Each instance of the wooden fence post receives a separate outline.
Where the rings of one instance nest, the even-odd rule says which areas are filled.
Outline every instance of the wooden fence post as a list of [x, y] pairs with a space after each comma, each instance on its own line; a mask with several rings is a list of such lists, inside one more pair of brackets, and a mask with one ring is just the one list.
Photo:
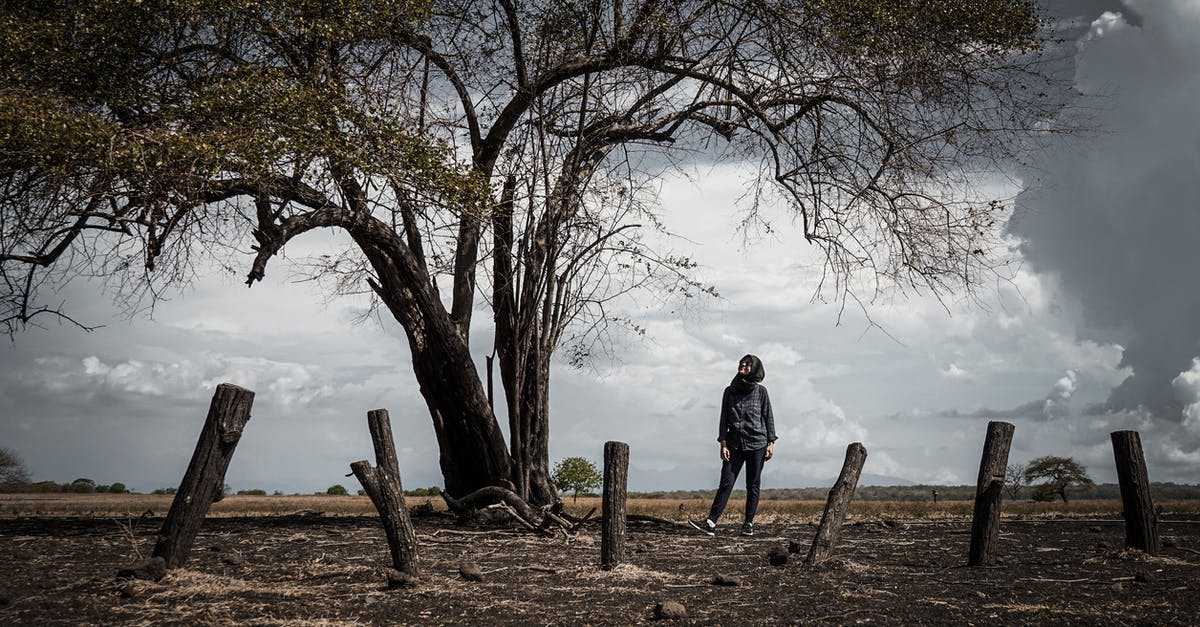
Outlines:
[[368, 411], [368, 424], [374, 447], [377, 466], [373, 469], [367, 459], [351, 463], [351, 468], [379, 513], [384, 529], [395, 570], [415, 577], [419, 575], [418, 556], [415, 532], [405, 503], [389, 416], [386, 408]]
[[1143, 551], [1149, 555], [1156, 555], [1158, 551], [1157, 513], [1154, 508], [1149, 488], [1148, 474], [1138, 431], [1125, 430], [1112, 432], [1110, 436], [1113, 448], [1122, 501], [1125, 524], [1125, 546]]
[[820, 523], [804, 564], [808, 566], [815, 565], [831, 557], [840, 534], [841, 527], [858, 482], [867, 454], [865, 447], [856, 441], [848, 446], [843, 467], [837, 480], [830, 490]]
[[152, 556], [162, 558], [168, 568], [178, 568], [185, 562], [198, 530], [212, 503], [223, 495], [225, 473], [245, 425], [249, 419], [255, 392], [227, 383], [218, 385], [212, 399], [207, 417], [191, 459], [156, 541]]
[[623, 561], [626, 529], [627, 476], [629, 456], [628, 444], [616, 441], [609, 441], [604, 444], [604, 458], [602, 512], [603, 519], [602, 530], [601, 567], [606, 570], [611, 569]]
[[971, 532], [968, 566], [983, 566], [993, 563], [995, 542], [998, 538], [1001, 504], [1008, 457], [1015, 428], [1013, 424], [999, 421], [989, 421], [979, 471]]

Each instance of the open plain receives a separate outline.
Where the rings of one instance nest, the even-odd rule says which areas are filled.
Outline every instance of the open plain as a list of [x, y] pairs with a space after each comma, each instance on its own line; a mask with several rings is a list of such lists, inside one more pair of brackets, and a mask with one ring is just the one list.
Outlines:
[[[1070, 508], [1019, 513], [1035, 504], [1018, 504], [1006, 509], [997, 564], [983, 568], [965, 568], [970, 522], [957, 501], [940, 505], [857, 503], [844, 527], [834, 559], [812, 568], [801, 565], [819, 515], [821, 503], [765, 501], [756, 536], [742, 538], [729, 523], [714, 539], [696, 534], [679, 523], [704, 508], [702, 501], [631, 501], [630, 512], [671, 519], [675, 524], [630, 522], [625, 563], [610, 571], [599, 569], [599, 525], [585, 525], [575, 535], [540, 536], [504, 525], [462, 525], [427, 499], [410, 499], [419, 542], [422, 577], [415, 588], [386, 589], [389, 555], [380, 524], [364, 497], [230, 497], [214, 505], [186, 564], [157, 582], [117, 579], [116, 570], [148, 554], [171, 497], [134, 495], [2, 495], [0, 505], [0, 624], [144, 625], [183, 624], [539, 624], [633, 624], [654, 621], [656, 604], [674, 600], [688, 615], [675, 624], [1194, 624], [1200, 613], [1200, 522], [1195, 502], [1164, 502], [1160, 531], [1164, 547], [1156, 557], [1123, 550], [1123, 525], [1112, 501], [1074, 502]], [[794, 544], [787, 564], [771, 566], [767, 553]], [[483, 580], [470, 582], [459, 574], [463, 564], [478, 564]], [[596, 503], [582, 498], [572, 509], [583, 513]], [[735, 585], [716, 585], [716, 575]]]

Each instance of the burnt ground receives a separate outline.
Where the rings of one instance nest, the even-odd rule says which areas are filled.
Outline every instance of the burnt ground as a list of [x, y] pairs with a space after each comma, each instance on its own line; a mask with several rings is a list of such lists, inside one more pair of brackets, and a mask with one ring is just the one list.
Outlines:
[[[1123, 550], [1123, 524], [1118, 520], [1004, 520], [995, 567], [964, 568], [969, 542], [969, 520], [848, 523], [833, 561], [807, 569], [796, 554], [783, 566], [768, 565], [769, 549], [795, 541], [807, 547], [815, 528], [811, 523], [763, 523], [753, 539], [736, 535], [728, 528], [714, 539], [666, 525], [630, 523], [626, 563], [609, 572], [599, 569], [599, 528], [593, 525], [572, 538], [545, 538], [506, 528], [461, 527], [437, 515], [416, 520], [424, 576], [416, 589], [384, 588], [389, 556], [379, 521], [372, 517], [298, 517], [214, 518], [206, 521], [186, 566], [158, 582], [117, 580], [115, 570], [135, 560], [135, 546], [146, 553], [162, 519], [135, 521], [131, 533], [112, 519], [29, 518], [0, 520], [0, 624], [540, 624], [544, 625], [629, 624], [653, 621], [656, 602], [671, 600], [685, 605], [688, 617], [677, 624], [816, 623], [955, 624], [1196, 624], [1200, 609], [1200, 521], [1163, 520], [1159, 527], [1165, 546], [1158, 558]], [[484, 572], [482, 582], [465, 581], [458, 573], [462, 562], [476, 562]], [[717, 573], [741, 579], [736, 588], [712, 585]]]

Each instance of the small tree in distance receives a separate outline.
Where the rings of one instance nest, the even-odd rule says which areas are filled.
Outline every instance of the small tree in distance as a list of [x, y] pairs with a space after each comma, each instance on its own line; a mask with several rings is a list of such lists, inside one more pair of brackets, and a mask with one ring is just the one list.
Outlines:
[[1085, 467], [1072, 458], [1068, 458], [1053, 456], [1043, 456], [1030, 461], [1025, 470], [1025, 477], [1027, 481], [1031, 482], [1037, 479], [1047, 479], [1043, 489], [1051, 489], [1060, 496], [1065, 504], [1069, 501], [1065, 490], [1071, 486], [1091, 486], [1095, 484], [1088, 475]]
[[568, 457], [558, 462], [555, 466], [553, 471], [552, 480], [558, 490], [573, 492], [573, 499], [577, 502], [578, 495], [581, 491], [585, 492], [601, 486], [603, 478], [593, 463], [584, 457]]
[[8, 448], [0, 448], [0, 490], [6, 491], [22, 489], [30, 483], [30, 477], [23, 460], [19, 454]]
[[337, 484], [328, 488], [326, 492], [327, 495], [347, 495], [348, 493], [347, 489], [343, 485]]
[[1019, 498], [1022, 490], [1026, 485], [1026, 465], [1022, 464], [1011, 464], [1006, 467], [1004, 487], [1005, 492], [1010, 500], [1015, 500]]

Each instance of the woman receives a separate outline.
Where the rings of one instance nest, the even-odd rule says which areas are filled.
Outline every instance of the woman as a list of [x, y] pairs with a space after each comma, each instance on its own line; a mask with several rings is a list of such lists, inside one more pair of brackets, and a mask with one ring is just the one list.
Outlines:
[[772, 457], [776, 436], [772, 409], [767, 390], [761, 383], [766, 375], [760, 358], [748, 354], [739, 360], [737, 374], [723, 394], [718, 435], [722, 465], [720, 484], [707, 518], [703, 520], [689, 520], [690, 525], [706, 535], [715, 535], [716, 522], [721, 516], [742, 467], [746, 467], [746, 500], [742, 535], [752, 536], [760, 489], [760, 478], [764, 462]]

